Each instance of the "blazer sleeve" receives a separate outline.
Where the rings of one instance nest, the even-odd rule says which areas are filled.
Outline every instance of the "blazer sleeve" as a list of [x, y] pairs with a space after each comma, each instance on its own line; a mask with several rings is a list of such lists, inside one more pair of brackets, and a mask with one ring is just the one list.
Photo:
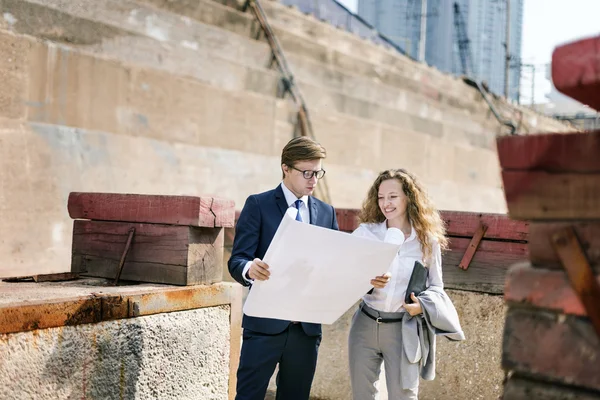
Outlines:
[[244, 279], [242, 275], [244, 268], [248, 261], [254, 260], [259, 242], [261, 218], [259, 203], [255, 196], [249, 196], [240, 214], [236, 227], [231, 257], [228, 262], [228, 268], [231, 275], [236, 281], [245, 286], [250, 286], [250, 283]]
[[429, 286], [436, 286], [440, 288], [444, 287], [442, 276], [442, 262], [441, 249], [439, 244], [436, 240], [433, 244], [432, 249], [431, 263], [429, 267], [429, 271], [428, 282]]

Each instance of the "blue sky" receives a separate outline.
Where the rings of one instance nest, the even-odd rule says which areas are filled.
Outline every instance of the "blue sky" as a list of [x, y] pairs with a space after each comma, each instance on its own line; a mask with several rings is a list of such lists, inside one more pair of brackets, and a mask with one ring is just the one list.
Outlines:
[[[535, 64], [539, 64], [539, 73], [536, 73], [536, 102], [544, 101], [544, 95], [551, 90], [551, 83], [546, 80], [542, 65], [550, 63], [553, 49], [558, 45], [584, 37], [600, 35], [600, 23], [598, 19], [600, 15], [600, 0], [524, 0], [524, 17], [522, 51], [523, 62]], [[356, 13], [358, 0], [337, 0]], [[524, 88], [523, 95], [528, 96], [531, 92]], [[527, 86], [531, 84], [524, 82]]]

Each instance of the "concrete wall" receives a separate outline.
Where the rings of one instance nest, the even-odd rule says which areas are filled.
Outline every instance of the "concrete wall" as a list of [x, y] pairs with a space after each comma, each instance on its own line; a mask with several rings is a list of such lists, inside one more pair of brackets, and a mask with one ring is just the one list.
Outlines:
[[[432, 400], [497, 399], [502, 393], [504, 373], [501, 367], [501, 357], [505, 307], [502, 297], [454, 290], [447, 291], [457, 309], [462, 326], [466, 336], [466, 342], [451, 342], [444, 338], [438, 338], [436, 355], [437, 359], [436, 378], [432, 381], [421, 380], [419, 400]], [[357, 307], [353, 307], [332, 325], [323, 326], [323, 338], [320, 349], [317, 369], [310, 398], [319, 399], [342, 400], [351, 399], [351, 393], [348, 368], [348, 336], [351, 319]], [[379, 380], [380, 400], [388, 400], [385, 384], [385, 373], [383, 370]], [[270, 386], [271, 393], [275, 393], [276, 387], [273, 379]]]
[[73, 399], [77, 398], [104, 399], [228, 399], [229, 369], [229, 306], [220, 306], [194, 310], [140, 317], [134, 319], [16, 333], [0, 336], [0, 399]]

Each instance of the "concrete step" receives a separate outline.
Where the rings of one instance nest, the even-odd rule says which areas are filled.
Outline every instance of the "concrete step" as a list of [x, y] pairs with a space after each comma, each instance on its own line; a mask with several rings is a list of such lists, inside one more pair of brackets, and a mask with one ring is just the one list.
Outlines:
[[[258, 93], [273, 96], [277, 93], [278, 73], [252, 68], [217, 57], [213, 53], [220, 52], [234, 59], [241, 54], [235, 46], [225, 46], [218, 50], [222, 40], [219, 29], [188, 20], [180, 16], [163, 13], [156, 15], [153, 9], [130, 2], [121, 2], [119, 8], [115, 8], [116, 1], [82, 1], [75, 3], [56, 1], [44, 1], [45, 5], [38, 1], [4, 0], [3, 10], [8, 19], [0, 17], [0, 27], [15, 32], [53, 41], [104, 57], [120, 60], [129, 63], [155, 67], [233, 91], [243, 91], [252, 85]], [[178, 36], [157, 33], [181, 25], [190, 37], [206, 37], [202, 42], [179, 40]], [[270, 55], [265, 51], [262, 59], [254, 54], [252, 63], [263, 63]], [[221, 31], [226, 35], [236, 36], [227, 31]], [[258, 45], [257, 52], [264, 46]]]
[[[391, 66], [395, 71], [401, 71], [407, 76], [415, 79], [425, 86], [426, 92], [431, 90], [430, 83], [433, 87], [432, 96], [437, 89], [439, 95], [455, 95], [459, 99], [472, 99], [473, 88], [466, 85], [460, 79], [431, 67], [415, 62], [393, 50], [374, 44], [370, 41], [321, 21], [310, 15], [306, 15], [295, 8], [283, 5], [277, 0], [262, 0], [262, 4], [271, 21], [275, 21], [279, 27], [305, 38], [357, 58], [369, 60], [379, 65]], [[513, 120], [525, 130], [531, 129], [535, 130], [540, 124], [551, 130], [555, 129], [559, 131], [571, 130], [568, 125], [525, 107], [509, 103], [501, 97], [494, 101], [501, 112], [508, 118]], [[240, 9], [235, 5], [240, 3], [235, 0], [211, 0], [214, 2], [223, 4], [235, 9]], [[476, 91], [475, 98], [484, 113], [489, 113], [488, 107]]]
[[[375, 45], [369, 41], [303, 14], [297, 10], [283, 5], [276, 1], [263, 1], [262, 4], [270, 18], [271, 23], [287, 54], [293, 53], [302, 54], [313, 60], [333, 64], [342, 71], [349, 71], [382, 82], [389, 86], [395, 86], [419, 93], [435, 102], [455, 108], [461, 113], [468, 112], [474, 119], [481, 118], [483, 123], [488, 122], [495, 124], [495, 129], [506, 131], [495, 119], [478, 92], [457, 78], [420, 63], [415, 62], [394, 51]], [[502, 99], [497, 99], [498, 107], [503, 113], [505, 118], [511, 119], [520, 126], [521, 130], [527, 132], [552, 130], [569, 131], [574, 130], [565, 124], [524, 107], [508, 103]], [[252, 22], [252, 15], [241, 13], [230, 7], [224, 7], [230, 9], [234, 15], [226, 17], [227, 27], [234, 25], [250, 26]], [[231, 6], [239, 2], [232, 0], [212, 0], [213, 5], [209, 6], [210, 0], [200, 0], [206, 12], [202, 15], [211, 14], [207, 9], [216, 9], [218, 13], [224, 13], [222, 3]], [[172, 7], [176, 3], [179, 12], [186, 10], [183, 0], [143, 0], [165, 7]]]
[[[482, 105], [472, 101], [477, 99], [474, 90], [457, 79], [413, 61], [397, 53], [372, 44], [355, 36], [339, 30], [329, 25], [305, 16], [276, 2], [262, 1], [266, 11], [271, 16], [269, 20], [286, 54], [295, 54], [326, 64], [330, 64], [340, 69], [381, 81], [389, 85], [411, 90], [445, 103], [475, 112], [482, 112]], [[207, 24], [214, 24], [237, 33], [256, 33], [256, 25], [250, 13], [243, 13], [233, 8], [224, 6], [212, 0], [199, 0], [191, 3], [186, 0], [138, 0], [200, 21]], [[306, 22], [305, 29], [313, 31], [326, 30], [318, 42], [315, 38], [321, 35], [300, 34], [292, 30], [288, 30], [288, 25]], [[289, 17], [289, 12], [296, 12]], [[440, 83], [434, 78], [441, 78]], [[340, 33], [342, 40], [338, 41]]]
[[[164, 12], [156, 13], [152, 9], [132, 3], [121, 3], [117, 13], [111, 13], [111, 3], [105, 1], [102, 13], [92, 8], [99, 2], [90, 2], [90, 7], [80, 1], [76, 7], [69, 7], [57, 1], [51, 5], [63, 9], [47, 8], [35, 3], [22, 1], [9, 3], [6, 9], [18, 23], [12, 25], [11, 29], [42, 37], [49, 37], [44, 30], [47, 26], [58, 27], [71, 38], [68, 43], [79, 43], [82, 49], [130, 63], [161, 68], [176, 74], [189, 76], [222, 88], [233, 90], [247, 90], [275, 96], [279, 75], [274, 71], [246, 67], [235, 62], [216, 57], [215, 53], [224, 54], [230, 58], [236, 58], [237, 52], [216, 51], [204, 42], [197, 42], [194, 49], [190, 45], [182, 46], [175, 40], [160, 40], [148, 36], [147, 24], [141, 24], [132, 16], [153, 21], [154, 26], [172, 28], [172, 24], [182, 23], [172, 18], [181, 18]], [[359, 88], [369, 91], [374, 99], [379, 99], [378, 104], [299, 80], [300, 85], [305, 92], [311, 109], [347, 113], [416, 131], [439, 136], [447, 135], [454, 139], [466, 138], [467, 142], [482, 147], [491, 148], [496, 132], [472, 121], [469, 117], [442, 111], [426, 102], [419, 103], [410, 98], [411, 94], [404, 92], [397, 93], [395, 99], [392, 92], [387, 99], [377, 95], [367, 82], [359, 82]], [[231, 34], [187, 20], [186, 29], [193, 34], [203, 33], [207, 28], [215, 30], [210, 36], [215, 37], [220, 33]], [[79, 32], [95, 32], [97, 36], [79, 39]], [[345, 80], [347, 92], [355, 93]], [[123, 14], [130, 16], [123, 19]]]
[[[94, 55], [75, 47], [40, 41], [26, 35], [17, 35], [0, 30], [1, 53], [4, 59], [12, 59], [11, 64], [0, 64], [0, 71], [11, 76], [3, 101], [14, 106], [1, 110], [3, 117], [137, 136], [166, 139], [175, 142], [245, 150], [259, 154], [277, 154], [280, 150], [279, 142], [274, 136], [279, 99], [252, 93], [224, 90], [196, 80], [174, 75], [167, 72], [128, 64]], [[261, 139], [270, 144], [276, 143], [277, 148], [261, 144]], [[284, 122], [288, 110], [282, 111]], [[19, 51], [13, 55], [15, 47]]]
[[[411, 60], [393, 51], [382, 48], [348, 33], [335, 28], [273, 1], [267, 1], [262, 3], [275, 20], [272, 24], [296, 76], [305, 81], [319, 79], [320, 86], [331, 86], [341, 83], [340, 75], [344, 76], [343, 80], [354, 82], [348, 87], [356, 87], [356, 79], [366, 82], [365, 88], [370, 87], [382, 92], [398, 89], [418, 95], [418, 99], [410, 104], [428, 103], [428, 111], [434, 108], [442, 109], [444, 113], [453, 113], [457, 114], [443, 120], [460, 120], [465, 113], [468, 117], [460, 122], [467, 125], [472, 121], [486, 127], [485, 132], [506, 132], [507, 128], [498, 123], [477, 91], [457, 78]], [[207, 24], [216, 24], [237, 33], [255, 36], [257, 27], [252, 15], [221, 5], [222, 0], [200, 0], [191, 7], [185, 0], [139, 0], [175, 12], [190, 16]], [[498, 100], [505, 117], [513, 120], [525, 131], [550, 129], [569, 130], [564, 124], [533, 112], [527, 108], [510, 105], [502, 100]], [[295, 31], [303, 31], [304, 35], [288, 32], [288, 26], [300, 25]], [[347, 49], [346, 53], [340, 51], [337, 47]], [[331, 79], [320, 79], [324, 74]], [[322, 43], [314, 42], [316, 36]], [[372, 64], [371, 59], [380, 61]], [[361, 58], [355, 57], [360, 52]], [[282, 19], [281, 24], [276, 18]]]
[[[11, 64], [0, 64], [0, 76], [10, 76], [0, 101], [11, 106], [0, 108], [0, 117], [161, 140], [195, 146], [215, 147], [267, 156], [277, 157], [292, 133], [293, 111], [288, 101], [246, 92], [233, 92], [161, 71], [98, 57], [76, 48], [40, 41], [30, 37], [0, 31], [0, 60], [12, 59]], [[311, 114], [314, 128], [324, 146], [332, 150], [327, 163], [375, 171], [395, 166], [400, 163], [420, 176], [465, 182], [470, 184], [500, 186], [498, 164], [493, 151], [471, 147], [463, 140], [449, 140], [416, 132], [404, 126], [394, 126], [335, 112], [317, 110]], [[454, 162], [455, 154], [457, 160], [478, 160], [473, 163]]]

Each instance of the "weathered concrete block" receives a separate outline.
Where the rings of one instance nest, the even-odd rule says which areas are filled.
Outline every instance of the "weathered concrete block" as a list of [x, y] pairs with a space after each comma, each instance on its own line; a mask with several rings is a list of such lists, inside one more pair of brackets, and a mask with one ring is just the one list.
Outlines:
[[88, 278], [66, 282], [46, 283], [0, 283], [0, 398], [21, 399], [117, 398], [234, 399], [241, 335], [241, 287], [229, 284], [201, 285], [182, 288], [152, 285], [112, 286], [108, 280]]
[[131, 319], [4, 335], [0, 341], [0, 398], [11, 399], [29, 399], [116, 398], [139, 399], [155, 398], [168, 399], [228, 399], [229, 369], [229, 306], [218, 306], [207, 308], [148, 316]]

